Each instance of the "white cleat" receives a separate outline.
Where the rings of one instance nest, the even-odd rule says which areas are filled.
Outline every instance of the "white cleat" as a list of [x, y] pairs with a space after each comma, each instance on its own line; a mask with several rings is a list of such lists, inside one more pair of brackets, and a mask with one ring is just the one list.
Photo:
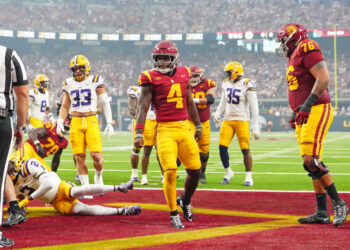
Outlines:
[[148, 181], [147, 176], [143, 176], [141, 180], [141, 185], [148, 185]]
[[234, 174], [232, 170], [230, 169], [229, 168], [229, 172], [225, 174], [225, 175], [221, 183], [222, 184], [228, 184], [230, 179], [233, 178]]
[[245, 179], [244, 185], [247, 186], [253, 186], [253, 179]]

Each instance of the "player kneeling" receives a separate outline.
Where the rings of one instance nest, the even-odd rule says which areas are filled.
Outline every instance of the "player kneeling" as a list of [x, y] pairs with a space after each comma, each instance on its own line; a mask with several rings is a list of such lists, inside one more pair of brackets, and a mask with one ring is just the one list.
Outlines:
[[55, 172], [48, 172], [44, 166], [42, 166], [40, 162], [34, 158], [32, 158], [25, 161], [17, 161], [19, 166], [17, 168], [9, 167], [8, 173], [14, 181], [15, 191], [17, 196], [23, 195], [25, 198], [19, 202], [19, 207], [25, 207], [31, 200], [36, 199], [52, 204], [56, 211], [63, 214], [96, 215], [137, 215], [141, 212], [141, 208], [139, 205], [129, 206], [118, 208], [107, 207], [96, 205], [87, 205], [79, 201], [77, 198], [87, 195], [98, 195], [102, 193], [113, 192], [117, 191], [125, 193], [133, 189], [133, 182], [129, 182], [121, 185], [92, 185], [76, 186], [69, 182], [61, 180]]

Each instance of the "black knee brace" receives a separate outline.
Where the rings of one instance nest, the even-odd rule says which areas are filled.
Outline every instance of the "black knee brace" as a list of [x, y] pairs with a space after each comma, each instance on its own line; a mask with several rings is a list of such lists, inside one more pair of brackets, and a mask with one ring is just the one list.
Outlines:
[[209, 153], [208, 151], [207, 156], [203, 156], [200, 152], [200, 160], [202, 163], [206, 163], [208, 161], [209, 157]]
[[304, 169], [309, 173], [308, 175], [314, 180], [316, 180], [329, 173], [329, 169], [328, 168], [322, 161], [318, 163], [317, 159], [314, 158], [311, 162], [311, 166], [316, 168], [317, 169], [315, 172], [311, 172], [310, 170], [305, 163], [303, 165]]

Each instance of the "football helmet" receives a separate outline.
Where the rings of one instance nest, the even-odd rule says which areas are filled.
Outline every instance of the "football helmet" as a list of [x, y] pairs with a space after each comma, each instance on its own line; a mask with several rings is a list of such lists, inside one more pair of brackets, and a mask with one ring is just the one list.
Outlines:
[[34, 80], [34, 84], [35, 86], [39, 91], [44, 93], [47, 89], [49, 85], [50, 81], [48, 77], [46, 75], [42, 74], [38, 74], [35, 78]]
[[[70, 69], [72, 74], [76, 81], [80, 81], [84, 80], [84, 77], [89, 75], [90, 71], [90, 64], [87, 58], [83, 55], [77, 55], [73, 57], [70, 62]], [[75, 69], [77, 67], [82, 67], [82, 69], [80, 71], [76, 72]]]
[[203, 78], [203, 73], [204, 73], [202, 69], [198, 66], [191, 66], [190, 68], [192, 76], [193, 77], [191, 77], [189, 82], [192, 87], [194, 87], [198, 85], [198, 84], [202, 82]]
[[290, 23], [285, 25], [278, 31], [277, 38], [276, 42], [280, 43], [280, 47], [275, 50], [278, 55], [282, 55], [286, 57], [290, 57], [289, 56], [301, 41], [307, 39], [308, 37], [307, 29], [303, 26], [299, 24], [295, 23]]
[[244, 74], [243, 67], [241, 63], [234, 61], [230, 62], [229, 62], [224, 68], [226, 79], [227, 81], [232, 80], [234, 81], [236, 79]]
[[15, 153], [11, 153], [10, 158], [8, 165], [8, 169], [7, 172], [11, 179], [14, 180], [15, 180], [17, 176], [21, 169], [21, 166], [26, 162], [23, 160], [21, 160], [19, 156]]
[[[159, 41], [161, 42], [157, 43], [153, 49], [152, 54], [152, 60], [154, 69], [159, 72], [163, 74], [166, 74], [172, 71], [176, 68], [179, 58], [179, 54], [177, 49], [175, 45], [168, 41]], [[158, 57], [161, 56], [168, 56], [170, 60], [168, 61], [170, 62], [158, 62]]]

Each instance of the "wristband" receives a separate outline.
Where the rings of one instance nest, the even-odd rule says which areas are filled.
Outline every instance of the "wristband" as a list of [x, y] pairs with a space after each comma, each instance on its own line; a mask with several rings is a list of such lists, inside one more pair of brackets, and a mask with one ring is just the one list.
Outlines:
[[143, 138], [143, 135], [141, 134], [136, 134], [135, 137], [135, 139], [142, 138]]
[[135, 126], [135, 130], [140, 129], [144, 130], [144, 126], [145, 128], [144, 124], [136, 124]]
[[197, 132], [198, 131], [202, 132], [202, 126], [200, 123], [199, 125], [195, 126]]
[[25, 130], [25, 126], [23, 127], [17, 125], [16, 128], [17, 130], [21, 130], [24, 131]]

